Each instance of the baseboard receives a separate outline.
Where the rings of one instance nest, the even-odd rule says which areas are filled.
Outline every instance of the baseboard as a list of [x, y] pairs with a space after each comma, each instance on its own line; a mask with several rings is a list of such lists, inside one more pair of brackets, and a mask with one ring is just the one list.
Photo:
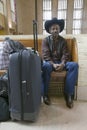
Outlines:
[[80, 100], [87, 101], [87, 86], [85, 87], [78, 87], [77, 90], [77, 100]]

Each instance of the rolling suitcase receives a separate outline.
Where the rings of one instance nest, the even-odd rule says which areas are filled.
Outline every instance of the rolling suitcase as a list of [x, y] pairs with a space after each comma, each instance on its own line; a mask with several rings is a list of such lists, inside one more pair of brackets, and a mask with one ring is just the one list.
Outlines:
[[[41, 101], [41, 63], [40, 58], [37, 54], [35, 50], [34, 51], [31, 49], [25, 49], [15, 53], [14, 52], [11, 56], [10, 54], [9, 74], [9, 103], [10, 115], [12, 120], [22, 120], [35, 121], [37, 118], [39, 112]], [[36, 27], [36, 22], [33, 22], [34, 35], [36, 35], [35, 31]], [[34, 36], [34, 40], [36, 37], [37, 36]], [[35, 41], [36, 43], [36, 40]]]

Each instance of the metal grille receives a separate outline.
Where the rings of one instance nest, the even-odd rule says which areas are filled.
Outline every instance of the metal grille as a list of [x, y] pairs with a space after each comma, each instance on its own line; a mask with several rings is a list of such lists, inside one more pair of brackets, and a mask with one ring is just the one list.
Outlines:
[[56, 96], [61, 97], [62, 97], [64, 93], [64, 83], [62, 82], [50, 82], [49, 89], [49, 95], [55, 97], [53, 96], [58, 97]]

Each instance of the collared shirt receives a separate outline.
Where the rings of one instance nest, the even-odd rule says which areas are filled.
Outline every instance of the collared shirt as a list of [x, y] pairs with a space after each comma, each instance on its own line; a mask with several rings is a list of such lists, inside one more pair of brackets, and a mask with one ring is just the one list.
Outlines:
[[12, 53], [12, 49], [7, 41], [2, 41], [4, 42], [0, 42], [0, 69], [8, 69], [9, 61], [9, 55], [11, 51]]

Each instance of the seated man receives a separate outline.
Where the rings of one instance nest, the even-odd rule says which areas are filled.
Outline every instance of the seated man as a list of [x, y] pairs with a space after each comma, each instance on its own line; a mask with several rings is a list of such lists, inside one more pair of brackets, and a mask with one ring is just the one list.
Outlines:
[[77, 80], [78, 74], [78, 64], [70, 61], [70, 55], [68, 49], [67, 44], [65, 39], [58, 34], [63, 31], [64, 27], [64, 20], [62, 19], [58, 20], [57, 18], [53, 18], [52, 20], [47, 20], [45, 23], [45, 28], [47, 32], [51, 34], [43, 40], [42, 45], [42, 57], [43, 61], [42, 70], [42, 84], [44, 89], [44, 93], [43, 98], [45, 104], [50, 105], [50, 98], [48, 96], [48, 89], [50, 80], [50, 76], [52, 71], [63, 71], [61, 70], [66, 69], [67, 72], [65, 84], [64, 91], [65, 98], [67, 107], [72, 108], [73, 106], [73, 98], [75, 86]]

